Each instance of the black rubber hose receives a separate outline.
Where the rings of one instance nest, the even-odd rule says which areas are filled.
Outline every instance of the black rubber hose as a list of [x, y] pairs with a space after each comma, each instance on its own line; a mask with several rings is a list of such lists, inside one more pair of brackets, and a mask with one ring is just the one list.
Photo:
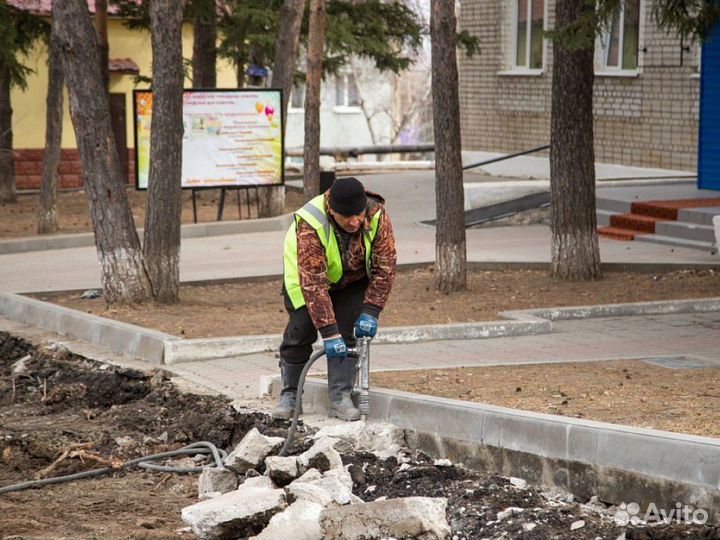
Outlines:
[[287, 439], [279, 453], [280, 456], [285, 456], [288, 450], [291, 445], [295, 435], [302, 402], [302, 396], [305, 379], [310, 368], [315, 361], [325, 354], [325, 350], [319, 350], [311, 355], [308, 361], [305, 365], [300, 376], [296, 393], [296, 403], [291, 426], [288, 432]]
[[[144, 462], [183, 455], [190, 455], [200, 453], [212, 453], [218, 467], [222, 467], [223, 463], [220, 458], [220, 454], [216, 447], [211, 443], [206, 441], [202, 441], [189, 445], [177, 450], [154, 454], [134, 459], [126, 462], [118, 469], [108, 467], [57, 477], [39, 480], [28, 481], [21, 483], [0, 488], [0, 494], [18, 491], [36, 487], [59, 483], [63, 483], [85, 478], [100, 476], [129, 468], [136, 465], [141, 466]], [[186, 472], [181, 470], [182, 468], [176, 468], [175, 472]]]
[[[224, 468], [224, 460], [227, 456], [227, 452], [221, 449], [216, 448], [213, 444], [205, 441], [201, 441], [187, 446], [183, 448], [188, 450], [187, 454], [198, 453], [212, 453], [217, 468]], [[202, 472], [205, 467], [200, 466], [190, 467], [177, 467], [157, 465], [145, 461], [138, 463], [138, 467], [158, 472], [185, 473], [191, 473]], [[191, 452], [193, 448], [198, 448], [198, 452]]]
[[[279, 456], [285, 456], [295, 436], [297, 425], [302, 403], [302, 396], [305, 380], [308, 372], [313, 363], [318, 359], [325, 354], [324, 350], [319, 350], [311, 355], [308, 361], [305, 365], [301, 373], [298, 384], [296, 395], [296, 404], [291, 426], [288, 432], [287, 439], [279, 453]], [[357, 358], [358, 354], [356, 348], [348, 348], [348, 358]]]

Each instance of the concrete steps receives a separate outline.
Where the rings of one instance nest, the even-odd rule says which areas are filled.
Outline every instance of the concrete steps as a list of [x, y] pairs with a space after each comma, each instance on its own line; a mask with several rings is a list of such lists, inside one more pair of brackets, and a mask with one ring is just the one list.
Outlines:
[[643, 242], [681, 247], [700, 250], [712, 253], [717, 253], [717, 248], [714, 243], [679, 238], [674, 236], [668, 236], [656, 234], [651, 234], [649, 235], [641, 235], [636, 237], [635, 240]]
[[720, 206], [715, 207], [697, 208], [680, 209], [678, 213], [678, 221], [701, 224], [702, 225], [713, 226], [713, 217], [720, 214]]
[[609, 238], [616, 240], [625, 241], [632, 241], [637, 235], [635, 231], [630, 230], [616, 227], [609, 226], [605, 227], [598, 228], [598, 233], [603, 236]]
[[597, 212], [598, 234], [611, 239], [626, 241], [633, 240], [698, 249], [705, 251], [716, 252], [716, 241], [712, 220], [713, 216], [720, 214], [720, 199], [715, 198], [703, 199], [685, 199], [665, 201], [625, 201], [597, 198]]
[[632, 203], [628, 201], [616, 199], [598, 197], [596, 200], [596, 210], [600, 210], [615, 214], [630, 213]]
[[598, 233], [602, 236], [618, 240], [632, 240], [639, 235], [655, 233], [656, 225], [662, 218], [649, 216], [638, 213], [631, 212], [622, 214], [611, 214], [609, 217], [609, 226], [598, 227]]
[[630, 213], [611, 216], [610, 225], [616, 228], [624, 229], [638, 233], [654, 233], [656, 228], [656, 224], [662, 219], [637, 213]]
[[597, 227], [610, 227], [610, 217], [615, 214], [608, 210], [601, 209], [597, 209], [596, 211]]
[[715, 235], [713, 225], [702, 225], [697, 223], [680, 221], [657, 222], [655, 232], [658, 235], [662, 235], [675, 238], [702, 242], [711, 243], [715, 242]]

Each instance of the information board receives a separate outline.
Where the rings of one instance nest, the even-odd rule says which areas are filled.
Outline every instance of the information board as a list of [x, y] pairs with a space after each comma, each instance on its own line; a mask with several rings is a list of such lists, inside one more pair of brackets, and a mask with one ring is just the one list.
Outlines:
[[[231, 90], [185, 90], [183, 96], [182, 188], [209, 188], [272, 185], [282, 184], [284, 180], [283, 157], [282, 94], [280, 89], [235, 89]], [[150, 90], [135, 90], [134, 95], [136, 171], [136, 189], [147, 189], [149, 180], [150, 148], [153, 95]]]

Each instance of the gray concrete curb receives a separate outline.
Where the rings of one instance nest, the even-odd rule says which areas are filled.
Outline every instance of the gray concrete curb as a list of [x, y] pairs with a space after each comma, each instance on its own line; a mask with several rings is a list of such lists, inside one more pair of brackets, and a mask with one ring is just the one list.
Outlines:
[[[551, 331], [551, 322], [537, 318], [529, 317], [524, 321], [498, 321], [405, 327], [387, 327], [382, 329], [373, 342], [380, 344], [462, 339], [478, 339], [500, 337], [543, 334]], [[282, 334], [251, 336], [206, 339], [195, 339], [177, 340], [167, 343], [165, 351], [165, 363], [170, 364], [193, 361], [218, 359], [277, 350], [282, 339]]]
[[633, 315], [649, 315], [683, 313], [696, 313], [720, 311], [720, 297], [709, 298], [628, 303], [597, 305], [593, 306], [577, 306], [554, 308], [545, 308], [526, 310], [517, 310], [501, 312], [497, 315], [511, 319], [523, 320], [527, 317], [545, 319], [550, 321], [610, 317], [617, 317]]
[[[181, 230], [181, 238], [185, 239], [245, 233], [267, 232], [280, 230], [285, 231], [292, 221], [292, 214], [286, 214], [278, 217], [235, 221], [202, 223], [182, 225]], [[75, 234], [28, 237], [0, 241], [0, 255], [16, 253], [86, 247], [95, 245], [94, 233], [77, 233]], [[138, 229], [138, 234], [142, 239], [143, 229]]]
[[[16, 294], [0, 293], [0, 315], [45, 329], [106, 346], [116, 352], [142, 358], [152, 363], [173, 364], [185, 362], [219, 359], [276, 350], [283, 337], [279, 334], [204, 339], [182, 339], [172, 335], [96, 316]], [[637, 315], [720, 311], [720, 298], [650, 302], [510, 311], [499, 313], [508, 320], [405, 327], [383, 327], [374, 342], [378, 344], [391, 344], [464, 339], [481, 339], [552, 333], [552, 321], [558, 320]]]
[[152, 364], [162, 364], [166, 344], [180, 339], [171, 335], [116, 321], [111, 320], [19, 295], [7, 293], [0, 293], [0, 314], [9, 319], [18, 321], [63, 335], [81, 339], [97, 345], [101, 345], [117, 353], [140, 358]]
[[91, 233], [77, 233], [75, 234], [70, 234], [47, 236], [26, 237], [22, 238], [4, 240], [0, 240], [0, 255], [39, 251], [85, 247], [94, 245], [94, 235]]
[[[391, 344], [466, 339], [481, 339], [544, 334], [552, 332], [552, 321], [560, 320], [637, 315], [720, 311], [720, 298], [706, 299], [632, 303], [528, 310], [506, 311], [498, 315], [509, 320], [406, 327], [386, 327], [381, 329], [373, 343], [380, 344]], [[217, 359], [276, 350], [283, 338], [279, 333], [275, 335], [250, 336], [230, 338], [180, 340], [167, 344], [164, 361], [168, 364], [192, 361]]]
[[[598, 494], [601, 500], [616, 503], [634, 501], [644, 506], [653, 501], [659, 507], [668, 502], [672, 508], [676, 501], [692, 502], [694, 507], [716, 512], [720, 498], [720, 439], [710, 438], [552, 415], [384, 389], [373, 389], [370, 394], [371, 420], [388, 422], [406, 430], [409, 444], [439, 457], [447, 457], [467, 465], [523, 478], [534, 484], [556, 486], [587, 497]], [[304, 388], [303, 405], [306, 410], [326, 413], [328, 402], [326, 381], [308, 380]], [[279, 393], [279, 379], [274, 379], [272, 388]]]

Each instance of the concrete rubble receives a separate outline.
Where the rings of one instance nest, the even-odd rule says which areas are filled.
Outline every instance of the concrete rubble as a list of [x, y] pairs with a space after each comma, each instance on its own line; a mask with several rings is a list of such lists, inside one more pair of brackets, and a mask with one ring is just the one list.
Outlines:
[[368, 426], [360, 421], [323, 429], [314, 435], [312, 446], [300, 455], [283, 457], [274, 455], [285, 440], [264, 436], [254, 427], [226, 459], [227, 469], [206, 468], [200, 478], [198, 490], [201, 501], [182, 510], [182, 518], [200, 540], [221, 540], [249, 536], [254, 540], [289, 538], [300, 540], [322, 540], [334, 538], [372, 538], [442, 539], [448, 537], [450, 530], [445, 514], [447, 499], [415, 497], [376, 500], [368, 504], [352, 493], [354, 483], [348, 466], [344, 466], [338, 448], [373, 450], [382, 455], [392, 456], [400, 450], [398, 430], [384, 426]]
[[276, 540], [284, 538], [291, 538], [295, 540], [318, 540], [322, 538], [322, 531], [320, 527], [320, 516], [324, 508], [320, 503], [304, 500], [298, 500], [289, 506], [282, 512], [273, 516], [268, 525], [260, 534], [251, 538], [251, 540]]
[[266, 473], [278, 486], [283, 487], [293, 481], [298, 477], [298, 466], [296, 458], [292, 456], [268, 456], [265, 460]]
[[247, 488], [251, 487], [273, 489], [278, 488], [272, 480], [272, 479], [267, 476], [257, 476], [255, 477], [248, 478], [243, 482], [241, 487]]
[[287, 486], [287, 493], [296, 500], [306, 500], [318, 502], [325, 507], [344, 505], [350, 503], [352, 499], [352, 480], [348, 472], [342, 471], [348, 479], [334, 475], [330, 475], [331, 470], [320, 478], [301, 482], [294, 482]]
[[225, 465], [239, 473], [243, 473], [251, 469], [257, 468], [263, 462], [266, 457], [280, 448], [284, 442], [284, 439], [277, 437], [267, 437], [263, 435], [256, 428], [252, 428], [232, 452], [225, 458]]
[[323, 511], [320, 518], [324, 540], [371, 540], [385, 538], [411, 538], [425, 540], [441, 540], [449, 537], [450, 529], [446, 517], [447, 500], [443, 498], [415, 497], [370, 502], [360, 505], [350, 505]]
[[518, 514], [522, 513], [524, 510], [523, 508], [515, 507], [510, 507], [506, 509], [497, 513], [496, 518], [497, 521], [501, 521]]
[[252, 487], [248, 488], [241, 486], [238, 490], [218, 496], [212, 499], [200, 502], [182, 509], [181, 518], [191, 527], [194, 534], [201, 540], [231, 540], [256, 534], [265, 528], [273, 515], [284, 509], [286, 505], [286, 495], [282, 489], [275, 489]]
[[334, 447], [338, 439], [331, 437], [323, 437], [316, 440], [312, 447], [298, 457], [298, 462], [304, 471], [313, 468], [323, 472], [333, 469], [340, 468], [343, 466], [340, 454]]
[[513, 477], [509, 477], [509, 480], [511, 484], [519, 489], [526, 489], [528, 485], [527, 481], [521, 478]]
[[390, 424], [380, 423], [351, 422], [345, 424], [329, 426], [322, 428], [313, 437], [317, 440], [327, 437], [343, 440], [351, 444], [354, 448], [372, 452], [382, 459], [396, 455], [405, 445], [404, 430]]
[[[449, 539], [452, 530], [462, 531], [462, 522], [473, 512], [484, 513], [489, 537], [520, 530], [529, 533], [547, 521], [547, 508], [575, 506], [578, 514], [569, 514], [568, 529], [574, 532], [605, 522], [611, 522], [617, 511], [593, 497], [585, 504], [577, 504], [572, 494], [558, 490], [535, 494], [523, 478], [506, 477], [482, 487], [483, 491], [512, 494], [510, 498], [520, 502], [528, 497], [539, 496], [546, 500], [547, 507], [524, 507], [509, 505], [498, 510], [474, 502], [477, 485], [464, 488], [467, 504], [477, 505], [469, 508], [450, 508], [447, 497], [416, 496], [411, 487], [417, 478], [453, 478], [457, 466], [445, 458], [417, 463], [402, 449], [383, 459], [357, 460], [357, 455], [379, 452], [376, 456], [392, 452], [401, 439], [389, 429], [356, 422], [324, 428], [311, 436], [312, 446], [301, 454], [294, 456], [276, 456], [283, 439], [263, 436], [257, 429], [251, 430], [231, 454], [235, 469], [205, 469], [199, 481], [199, 502], [182, 510], [182, 518], [200, 540], [228, 540], [243, 537], [259, 540], [290, 538], [298, 540], [371, 540], [385, 538], [420, 539]], [[352, 492], [357, 485], [366, 500], [369, 494], [381, 494], [385, 486], [377, 481], [383, 478], [394, 483], [407, 484], [408, 496], [386, 496], [387, 492], [366, 502]], [[365, 479], [366, 467], [375, 467], [375, 473], [374, 484]], [[469, 540], [469, 536], [454, 533], [455, 540]], [[373, 439], [380, 431], [387, 435]], [[346, 464], [337, 448], [342, 448]], [[391, 477], [383, 476], [393, 470]]]
[[236, 473], [230, 469], [214, 467], [205, 467], [199, 477], [198, 482], [198, 494], [201, 499], [206, 493], [227, 493], [236, 490], [238, 485], [238, 478]]

